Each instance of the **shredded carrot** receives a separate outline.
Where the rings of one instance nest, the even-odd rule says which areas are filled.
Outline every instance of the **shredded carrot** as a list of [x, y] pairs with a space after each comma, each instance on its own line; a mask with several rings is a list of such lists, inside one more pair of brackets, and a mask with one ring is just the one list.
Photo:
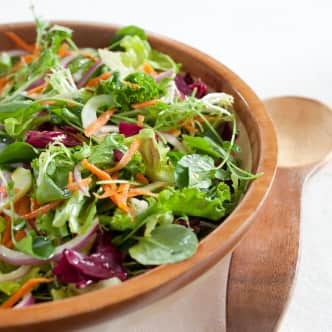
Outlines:
[[7, 83], [7, 77], [2, 77], [0, 80], [0, 94], [1, 94], [3, 90]]
[[88, 125], [89, 126], [85, 129], [84, 134], [88, 137], [90, 136], [107, 123], [110, 118], [114, 113], [117, 110], [115, 109], [110, 109], [112, 110], [108, 110], [102, 113], [95, 121]]
[[152, 99], [154, 100], [150, 100], [145, 102], [134, 104], [131, 105], [133, 109], [135, 109], [147, 107], [155, 105], [158, 101], [157, 99]]
[[33, 54], [36, 58], [37, 57], [40, 55], [40, 51], [39, 47], [37, 43], [34, 43], [34, 49]]
[[[109, 174], [104, 171], [100, 169], [94, 165], [88, 162], [87, 159], [83, 159], [81, 163], [82, 163], [83, 167], [90, 171], [93, 174], [99, 179], [102, 180], [113, 180], [113, 179]], [[104, 198], [108, 197], [115, 192], [116, 188], [116, 184], [112, 183], [113, 184], [105, 184], [102, 186], [106, 194], [108, 195]], [[97, 197], [99, 196], [94, 195]]]
[[144, 63], [143, 68], [144, 72], [148, 74], [153, 76], [157, 74], [156, 73], [155, 71], [150, 64], [146, 63]]
[[73, 172], [70, 171], [68, 174], [68, 186], [72, 185], [73, 183]]
[[52, 105], [56, 104], [56, 101], [52, 100], [43, 100], [45, 101], [41, 101], [40, 104], [43, 105]]
[[141, 183], [145, 185], [149, 184], [149, 180], [141, 173], [140, 172], [136, 174], [135, 179], [136, 181]]
[[34, 50], [34, 46], [30, 45], [27, 43], [20, 37], [15, 33], [10, 31], [6, 32], [5, 31], [6, 36], [14, 43], [20, 48], [28, 52], [33, 52]]
[[116, 195], [111, 196], [112, 201], [122, 210], [128, 213], [131, 211], [127, 205], [128, 193], [130, 186], [130, 184], [126, 183], [121, 183], [118, 190], [118, 194]]
[[49, 211], [53, 209], [62, 203], [61, 199], [57, 201], [51, 202], [40, 207], [24, 215], [23, 216], [24, 219], [29, 220], [34, 219], [40, 215], [46, 214]]
[[158, 195], [154, 193], [147, 191], [135, 188], [136, 189], [130, 189], [128, 193], [128, 197], [141, 196], [139, 195], [150, 196], [156, 198], [158, 197]]
[[90, 163], [89, 163], [87, 159], [83, 159], [81, 163], [82, 163], [83, 167], [90, 171], [92, 174], [96, 175], [98, 179], [103, 180], [112, 180], [112, 177], [106, 172], [100, 169], [94, 165]]
[[137, 125], [141, 127], [143, 127], [144, 123], [144, 116], [141, 114], [139, 114], [137, 118]]
[[42, 92], [47, 86], [48, 84], [49, 83], [45, 82], [43, 83], [38, 86], [27, 91], [27, 94], [30, 95], [37, 93], [38, 93]]
[[19, 215], [23, 215], [30, 212], [30, 199], [28, 196], [24, 196], [14, 203], [14, 211]]
[[11, 236], [11, 221], [9, 217], [7, 216], [5, 216], [5, 221], [6, 227], [3, 234], [2, 239], [2, 244], [5, 245], [9, 240], [10, 242]]
[[20, 57], [20, 61], [21, 62], [17, 63], [21, 65], [22, 63], [29, 64], [35, 59], [35, 56], [31, 54], [26, 54], [28, 55], [24, 55]]
[[1, 306], [1, 308], [9, 308], [13, 306], [16, 303], [25, 295], [29, 292], [36, 286], [41, 283], [48, 283], [54, 280], [46, 278], [40, 277], [38, 278], [33, 278], [29, 280], [16, 292], [4, 302]]
[[82, 53], [82, 55], [92, 60], [96, 60], [95, 54], [94, 56], [92, 53], [86, 51]]
[[[21, 230], [17, 231], [15, 235], [15, 239], [16, 241], [20, 241], [22, 239], [26, 236], [26, 232], [24, 230]], [[14, 247], [14, 244], [12, 240], [10, 239], [5, 245], [6, 247], [11, 249], [12, 248]]]
[[94, 87], [98, 85], [102, 80], [106, 80], [112, 76], [112, 72], [106, 72], [96, 77], [91, 79], [87, 82], [86, 87]]
[[62, 58], [70, 54], [71, 52], [67, 43], [63, 43], [59, 49], [58, 54], [60, 58]]
[[181, 130], [174, 128], [172, 129], [171, 129], [167, 131], [164, 132], [171, 135], [172, 135], [176, 137], [177, 137], [181, 134]]
[[194, 126], [187, 124], [183, 126], [185, 127], [184, 128], [191, 134], [194, 135], [197, 131], [197, 130]]
[[128, 150], [126, 151], [121, 159], [113, 168], [106, 170], [106, 172], [112, 173], [121, 169], [122, 169], [127, 166], [130, 161], [135, 153], [139, 148], [141, 143], [141, 140], [138, 138], [136, 138], [131, 144]]
[[67, 188], [72, 192], [77, 190], [82, 186], [88, 186], [92, 181], [93, 180], [89, 177], [84, 179], [83, 179], [80, 181], [71, 183], [70, 185], [68, 182]]

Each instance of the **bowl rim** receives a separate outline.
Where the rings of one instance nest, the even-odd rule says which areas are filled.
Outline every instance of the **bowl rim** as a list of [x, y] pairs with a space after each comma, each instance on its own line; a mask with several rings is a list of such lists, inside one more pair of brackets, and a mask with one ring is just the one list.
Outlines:
[[[237, 207], [227, 218], [225, 222], [201, 241], [195, 255], [185, 261], [173, 264], [163, 265], [114, 287], [94, 291], [78, 296], [58, 301], [48, 302], [17, 310], [0, 310], [0, 327], [16, 327], [28, 324], [35, 324], [69, 318], [73, 316], [92, 313], [105, 308], [129, 306], [129, 302], [135, 302], [147, 295], [144, 305], [159, 298], [151, 293], [163, 287], [167, 288], [172, 281], [175, 285], [166, 290], [167, 294], [182, 287], [195, 279], [214, 265], [236, 246], [254, 220], [255, 214], [263, 203], [271, 186], [277, 166], [277, 144], [275, 131], [270, 117], [261, 101], [246, 83], [224, 65], [203, 52], [176, 40], [148, 32], [147, 34], [150, 41], [155, 41], [176, 49], [190, 52], [193, 57], [197, 58], [209, 68], [214, 68], [242, 97], [252, 112], [257, 123], [258, 132], [260, 139], [260, 153], [256, 172], [265, 172], [263, 176], [252, 182], [243, 198]], [[87, 26], [93, 29], [110, 30], [118, 29], [121, 25], [83, 21], [54, 20], [50, 22], [79, 29]], [[35, 25], [34, 22], [21, 22], [0, 24], [0, 34], [9, 29], [30, 28]], [[223, 246], [219, 245], [222, 240]]]

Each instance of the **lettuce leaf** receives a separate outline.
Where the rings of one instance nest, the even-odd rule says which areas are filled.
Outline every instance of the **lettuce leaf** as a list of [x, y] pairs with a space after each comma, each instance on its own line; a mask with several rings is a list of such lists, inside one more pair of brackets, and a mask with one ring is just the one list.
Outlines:
[[182, 215], [197, 217], [201, 217], [217, 221], [219, 220], [227, 214], [227, 208], [224, 203], [231, 201], [231, 195], [229, 186], [222, 182], [218, 184], [217, 189], [213, 195], [206, 192], [201, 191], [197, 188], [193, 187], [187, 187], [179, 190], [171, 189], [166, 189], [159, 194], [159, 200], [158, 204], [165, 210], [173, 211], [176, 216], [184, 216]]
[[175, 180], [174, 177], [174, 168], [172, 164], [170, 164], [167, 155], [169, 149], [162, 145], [162, 143], [158, 143], [156, 139], [154, 130], [150, 129], [142, 129], [137, 136], [141, 138], [142, 142], [139, 150], [142, 156], [144, 162], [146, 175], [153, 181], [164, 181], [173, 184]]

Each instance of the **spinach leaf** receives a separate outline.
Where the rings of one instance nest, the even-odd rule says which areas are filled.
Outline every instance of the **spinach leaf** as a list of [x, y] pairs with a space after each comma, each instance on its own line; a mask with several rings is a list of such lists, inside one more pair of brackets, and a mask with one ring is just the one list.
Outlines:
[[37, 155], [37, 151], [34, 147], [27, 143], [23, 142], [14, 142], [9, 145], [3, 149], [0, 153], [0, 164], [7, 164], [19, 162], [29, 162], [34, 159]]
[[206, 155], [195, 154], [191, 154], [185, 156], [181, 158], [177, 164], [175, 171], [175, 177], [177, 186], [181, 188], [186, 187], [196, 187], [202, 189], [206, 189], [210, 187], [212, 183], [212, 179], [214, 178], [214, 172], [215, 168], [214, 164], [214, 160], [210, 157]]
[[198, 240], [195, 234], [191, 229], [175, 224], [166, 224], [156, 228], [152, 231], [150, 236], [139, 238], [138, 243], [129, 249], [129, 253], [132, 258], [144, 265], [156, 265], [179, 262], [190, 257], [196, 252], [198, 244]]
[[29, 231], [25, 237], [19, 241], [14, 240], [14, 245], [16, 249], [20, 251], [41, 259], [47, 259], [53, 254], [54, 250], [54, 246], [51, 240], [46, 237], [41, 236], [37, 236], [34, 231]]
[[191, 151], [196, 152], [202, 152], [211, 156], [215, 158], [219, 158], [223, 156], [222, 155], [214, 145], [212, 145], [210, 140], [206, 137], [183, 135], [183, 141], [188, 148], [190, 148]]

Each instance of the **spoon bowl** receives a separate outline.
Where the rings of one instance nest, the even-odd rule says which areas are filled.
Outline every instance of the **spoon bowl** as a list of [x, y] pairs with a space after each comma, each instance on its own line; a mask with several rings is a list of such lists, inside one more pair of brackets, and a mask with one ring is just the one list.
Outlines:
[[278, 167], [299, 167], [317, 164], [325, 160], [332, 149], [332, 112], [327, 106], [320, 102], [313, 99], [298, 97], [277, 97], [268, 99], [264, 102], [266, 107], [269, 111], [276, 129], [279, 149], [278, 162]]
[[332, 150], [332, 113], [330, 108], [316, 100], [299, 97], [277, 97], [265, 100], [265, 106], [270, 113], [277, 133], [278, 145], [278, 166], [275, 178], [269, 195], [259, 212], [254, 224], [243, 241], [233, 254], [230, 268], [228, 285], [227, 332], [271, 332], [275, 331], [287, 306], [296, 273], [300, 240], [300, 226], [301, 198], [303, 183], [309, 175], [328, 160]]

